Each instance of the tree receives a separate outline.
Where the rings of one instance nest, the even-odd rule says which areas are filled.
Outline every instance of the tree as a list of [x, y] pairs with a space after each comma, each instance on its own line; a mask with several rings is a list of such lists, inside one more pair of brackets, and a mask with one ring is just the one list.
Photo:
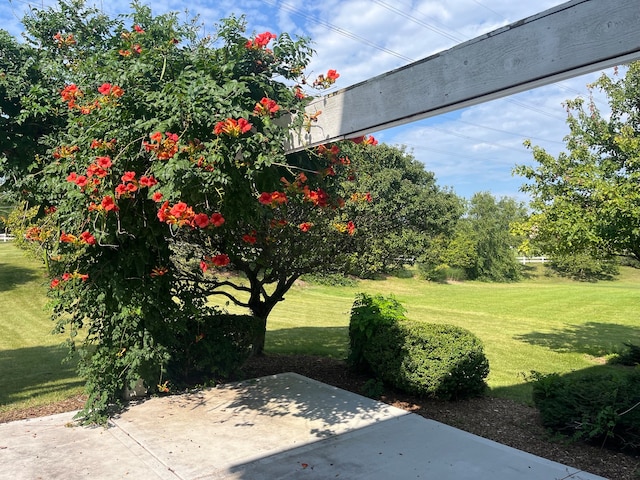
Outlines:
[[367, 192], [370, 202], [354, 202], [347, 206], [348, 216], [356, 221], [359, 233], [363, 233], [367, 241], [357, 243], [357, 253], [351, 257], [350, 272], [365, 278], [378, 273], [387, 273], [421, 256], [429, 249], [434, 238], [440, 235], [449, 236], [463, 211], [463, 201], [451, 191], [438, 187], [433, 173], [425, 170], [425, 166], [402, 148], [385, 145], [371, 145], [363, 150], [354, 145], [344, 147], [358, 175], [354, 182], [345, 183], [346, 198], [358, 198], [359, 192]]
[[[181, 24], [174, 13], [153, 17], [149, 8], [134, 4], [132, 13], [113, 19], [75, 0], [60, 3], [57, 9], [35, 10], [24, 21], [30, 43], [38, 54], [37, 71], [44, 73], [32, 84], [33, 101], [25, 106], [28, 115], [43, 114], [57, 127], [41, 138], [45, 151], [22, 173], [29, 188], [18, 191], [37, 208], [42, 221], [26, 231], [25, 237], [43, 247], [51, 276], [50, 295], [58, 331], [68, 333], [70, 345], [81, 354], [80, 372], [87, 380], [88, 398], [83, 414], [87, 420], [102, 420], [123, 389], [142, 378], [149, 389], [164, 392], [179, 382], [166, 367], [198, 344], [214, 341], [203, 335], [220, 311], [206, 302], [210, 293], [219, 293], [249, 307], [266, 324], [267, 315], [299, 275], [315, 269], [330, 269], [351, 251], [358, 228], [343, 214], [343, 205], [360, 198], [343, 200], [340, 196], [343, 181], [355, 174], [337, 146], [324, 146], [312, 152], [286, 157], [282, 146], [295, 129], [307, 127], [311, 119], [297, 116], [297, 123], [277, 122], [279, 116], [300, 111], [308, 100], [302, 86], [329, 87], [339, 75], [332, 69], [312, 82], [302, 74], [312, 52], [306, 40], [267, 32], [246, 37], [242, 18], [223, 19], [215, 36], [201, 37], [196, 22]], [[231, 282], [225, 273], [230, 269], [243, 271], [250, 286]], [[248, 295], [248, 301], [229, 293], [228, 286]]]
[[567, 151], [555, 157], [539, 147], [526, 143], [532, 150], [535, 166], [519, 165], [515, 171], [529, 180], [521, 189], [531, 194], [533, 214], [525, 226], [549, 255], [565, 255], [580, 253], [601, 258], [613, 255], [630, 256], [640, 261], [640, 190], [638, 184], [640, 177], [640, 101], [640, 63], [630, 64], [623, 78], [611, 78], [604, 75], [592, 85], [591, 89], [600, 88], [606, 95], [612, 113], [600, 112], [592, 98], [587, 101], [580, 98], [566, 102], [570, 132], [565, 139]]
[[497, 200], [489, 192], [480, 192], [473, 195], [471, 200], [467, 218], [471, 226], [471, 233], [476, 255], [473, 263], [469, 269], [470, 278], [491, 281], [514, 281], [520, 279], [520, 266], [515, 258], [516, 254], [517, 239], [512, 235], [510, 230], [511, 224], [524, 218], [526, 214], [524, 205], [507, 196]]
[[428, 279], [440, 280], [449, 268], [464, 270], [466, 278], [497, 282], [516, 281], [521, 277], [520, 266], [516, 259], [516, 248], [520, 240], [511, 233], [511, 225], [525, 218], [526, 212], [524, 205], [507, 196], [498, 200], [488, 192], [480, 192], [473, 195], [468, 205], [465, 216], [458, 221], [454, 233], [449, 237], [440, 236], [434, 244], [434, 249], [422, 258], [424, 273]]

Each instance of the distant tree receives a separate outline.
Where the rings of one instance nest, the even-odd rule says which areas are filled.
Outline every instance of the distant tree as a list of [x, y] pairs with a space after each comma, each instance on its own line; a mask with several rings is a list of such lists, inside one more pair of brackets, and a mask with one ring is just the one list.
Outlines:
[[405, 262], [422, 256], [430, 247], [433, 240], [440, 235], [450, 236], [463, 211], [463, 201], [452, 191], [438, 186], [433, 173], [426, 170], [424, 164], [418, 161], [402, 147], [391, 146], [382, 144], [359, 151], [357, 145], [345, 146], [345, 151], [358, 175], [353, 182], [345, 183], [345, 198], [354, 198], [366, 191], [372, 203], [354, 202], [348, 205], [346, 210], [356, 223], [364, 241], [357, 243], [357, 253], [351, 256], [351, 272], [358, 276], [368, 277], [377, 273], [387, 273], [402, 266]]
[[469, 203], [465, 216], [459, 220], [451, 237], [440, 236], [433, 244], [433, 248], [421, 259], [421, 269], [428, 280], [444, 280], [443, 276], [447, 274], [448, 269], [464, 270], [465, 278], [499, 282], [519, 280], [522, 270], [516, 259], [516, 252], [519, 239], [511, 233], [511, 224], [525, 218], [526, 212], [524, 205], [509, 197], [504, 197], [498, 200], [488, 192], [475, 193]]
[[532, 196], [531, 207], [534, 213], [523, 227], [548, 254], [565, 256], [579, 253], [602, 259], [608, 256], [629, 256], [640, 260], [640, 126], [640, 62], [630, 64], [624, 77], [602, 75], [590, 88], [602, 90], [607, 96], [611, 113], [600, 111], [591, 97], [586, 101], [580, 98], [566, 102], [570, 132], [565, 139], [567, 151], [554, 157], [540, 147], [525, 143], [532, 151], [536, 166], [519, 165], [515, 171], [529, 180], [521, 189]]
[[514, 281], [519, 279], [521, 275], [521, 270], [516, 258], [518, 240], [511, 234], [510, 227], [512, 223], [523, 219], [527, 213], [524, 205], [509, 197], [503, 197], [499, 200], [487, 192], [475, 193], [471, 200], [467, 220], [470, 224], [471, 238], [475, 246], [476, 259], [468, 270], [470, 278], [491, 281]]

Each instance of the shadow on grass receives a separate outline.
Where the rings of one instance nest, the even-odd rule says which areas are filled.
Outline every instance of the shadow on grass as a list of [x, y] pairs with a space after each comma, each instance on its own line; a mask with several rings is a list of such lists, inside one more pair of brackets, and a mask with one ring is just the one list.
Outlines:
[[0, 406], [8, 405], [17, 402], [40, 396], [52, 394], [80, 386], [84, 383], [77, 377], [75, 362], [63, 362], [67, 355], [67, 349], [62, 346], [38, 346], [11, 350], [0, 351]]
[[36, 280], [38, 277], [37, 273], [32, 269], [20, 267], [9, 263], [0, 263], [0, 292], [11, 290], [23, 284]]
[[515, 336], [514, 339], [537, 346], [542, 346], [561, 353], [581, 353], [597, 357], [619, 352], [625, 342], [640, 343], [640, 328], [616, 324], [596, 322], [588, 322], [580, 325], [569, 325], [565, 328], [549, 332], [533, 332]]
[[349, 340], [348, 333], [348, 327], [303, 327], [272, 330], [267, 331], [266, 340], [266, 350], [271, 353], [290, 354], [325, 355], [337, 358], [345, 358], [348, 353]]

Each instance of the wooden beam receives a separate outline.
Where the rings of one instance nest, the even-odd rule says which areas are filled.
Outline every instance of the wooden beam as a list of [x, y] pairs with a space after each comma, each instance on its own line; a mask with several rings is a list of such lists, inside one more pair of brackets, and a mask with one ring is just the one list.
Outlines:
[[573, 0], [454, 47], [450, 49], [314, 100], [306, 109], [307, 115], [323, 112], [306, 128], [302, 129], [286, 148], [290, 151], [341, 139], [354, 137], [470, 106], [565, 79], [640, 59], [640, 0]]

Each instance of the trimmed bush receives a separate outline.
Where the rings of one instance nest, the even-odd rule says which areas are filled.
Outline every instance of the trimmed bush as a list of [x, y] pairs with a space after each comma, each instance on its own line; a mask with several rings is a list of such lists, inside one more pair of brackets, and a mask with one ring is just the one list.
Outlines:
[[583, 372], [564, 375], [552, 374], [544, 375], [533, 373], [533, 400], [541, 415], [543, 425], [554, 432], [569, 436], [573, 439], [585, 441], [636, 452], [640, 451], [640, 370], [636, 368], [604, 372]]
[[445, 399], [458, 399], [482, 394], [486, 388], [485, 379], [489, 372], [489, 365], [479, 339], [469, 331], [452, 325], [434, 324], [410, 320], [404, 317], [404, 309], [394, 298], [372, 297], [360, 294], [354, 303], [350, 325], [351, 359], [357, 365], [365, 365], [383, 381], [407, 393], [423, 396]]
[[405, 309], [394, 297], [383, 297], [382, 295], [370, 296], [363, 293], [357, 294], [351, 310], [349, 329], [350, 346], [349, 363], [355, 367], [368, 367], [367, 362], [364, 357], [364, 349], [372, 336], [378, 332], [381, 326], [386, 325], [391, 325], [395, 322], [404, 318]]

